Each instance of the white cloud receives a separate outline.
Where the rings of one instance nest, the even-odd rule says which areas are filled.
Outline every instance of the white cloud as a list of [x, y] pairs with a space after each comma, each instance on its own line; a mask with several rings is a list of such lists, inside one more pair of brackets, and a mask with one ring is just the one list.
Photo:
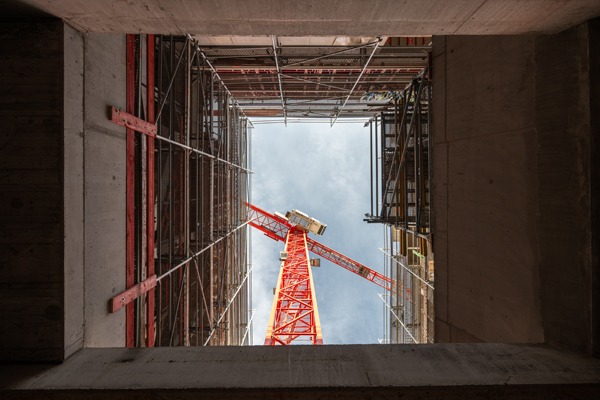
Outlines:
[[[383, 246], [382, 226], [362, 222], [364, 213], [370, 211], [369, 131], [360, 124], [338, 124], [331, 128], [326, 124], [292, 124], [288, 128], [278, 125], [259, 125], [253, 132], [253, 203], [269, 211], [285, 212], [296, 208], [328, 225], [325, 235], [315, 239], [368, 266], [381, 272], [382, 254], [376, 249]], [[323, 260], [321, 269], [314, 269], [315, 286], [325, 343], [375, 343], [382, 335], [383, 306], [376, 294], [384, 290], [336, 265]], [[256, 312], [254, 320], [254, 344], [262, 344], [272, 304], [273, 292], [279, 267], [278, 256], [284, 245], [273, 241], [254, 231], [253, 240], [253, 257], [255, 265], [253, 277], [253, 296]]]

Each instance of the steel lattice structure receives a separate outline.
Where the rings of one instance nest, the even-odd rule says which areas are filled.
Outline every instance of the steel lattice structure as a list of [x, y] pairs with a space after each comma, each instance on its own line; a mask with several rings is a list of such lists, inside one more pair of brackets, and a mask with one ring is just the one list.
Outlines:
[[309, 261], [306, 232], [299, 228], [295, 227], [288, 231], [286, 238], [285, 252], [287, 255], [280, 270], [272, 309], [264, 345], [287, 345], [294, 341], [307, 341], [313, 344], [322, 344], [323, 342], [312, 273]]
[[265, 345], [286, 345], [297, 339], [304, 339], [309, 338], [313, 344], [322, 344], [321, 332], [308, 253], [309, 251], [362, 277], [389, 291], [394, 287], [394, 281], [362, 264], [332, 249], [307, 236], [305, 231], [298, 227], [293, 225], [284, 217], [276, 214], [272, 214], [253, 205], [246, 203], [248, 210], [247, 216], [248, 224], [262, 232], [273, 240], [286, 242], [285, 252], [286, 256], [279, 274]]

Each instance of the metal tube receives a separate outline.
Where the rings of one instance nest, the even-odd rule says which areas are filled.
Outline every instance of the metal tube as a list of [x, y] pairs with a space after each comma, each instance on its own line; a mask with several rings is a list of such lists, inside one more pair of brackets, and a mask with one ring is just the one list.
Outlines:
[[231, 299], [229, 301], [225, 309], [222, 313], [221, 315], [216, 322], [204, 344], [204, 346], [206, 346], [219, 325], [221, 321], [226, 314], [229, 308], [235, 299], [240, 290], [243, 286], [245, 282], [248, 278], [253, 268], [251, 267], [249, 271], [245, 274], [244, 278], [237, 288]]
[[[394, 181], [398, 181], [402, 168], [404, 164], [409, 142], [410, 140], [406, 140], [405, 143], [399, 163], [397, 172]], [[415, 110], [419, 108], [415, 106], [413, 108], [413, 115], [410, 122], [409, 127], [406, 134], [406, 139], [408, 139], [408, 137], [413, 130], [415, 121]], [[420, 84], [415, 95], [415, 99], [420, 97], [422, 86]], [[391, 182], [390, 180], [386, 180], [386, 191], [388, 190]], [[393, 202], [397, 197], [397, 191], [395, 191], [392, 197]], [[405, 220], [405, 225], [408, 226], [408, 214]], [[408, 101], [406, 106], [408, 108]]]
[[[162, 273], [162, 234], [162, 210], [163, 194], [162, 185], [163, 147], [162, 142], [158, 141], [158, 184], [156, 236], [158, 240], [156, 241], [158, 265], [158, 273]], [[156, 316], [157, 336], [156, 341], [160, 347], [162, 343], [162, 329], [161, 329], [163, 321], [162, 308], [162, 301], [164, 294], [163, 286], [159, 282], [158, 291], [158, 297], [159, 311]], [[159, 43], [158, 47], [159, 51], [158, 60], [159, 64], [158, 75], [158, 88], [157, 92], [159, 97], [158, 101], [162, 95], [163, 51], [163, 37], [159, 35]], [[157, 128], [157, 134], [161, 134], [163, 125], [158, 123]]]
[[341, 107], [336, 114], [331, 126], [333, 126], [337, 120], [340, 114], [343, 110], [347, 103], [354, 90], [358, 84], [364, 73], [371, 59], [378, 48], [381, 42], [381, 38], [379, 38], [374, 47], [369, 57], [363, 67], [358, 77]]
[[[168, 147], [168, 196], [169, 200], [168, 205], [168, 260], [169, 269], [172, 265], [173, 261], [173, 249], [174, 245], [173, 226], [174, 213], [173, 206], [173, 183], [175, 180], [173, 173], [173, 160], [174, 152], [171, 143]], [[174, 100], [172, 91], [168, 91], [164, 101], [168, 98], [169, 100], [169, 119], [168, 123], [169, 136], [170, 138], [174, 136]], [[173, 279], [169, 279], [168, 321], [169, 325], [169, 332], [173, 329], [175, 318], [175, 314], [173, 311]], [[169, 56], [169, 66], [171, 71], [173, 71], [174, 55], [174, 42], [172, 34], [170, 37]]]
[[370, 216], [373, 217], [373, 163], [373, 122], [369, 120], [370, 134], [370, 175], [371, 179], [370, 186], [370, 197], [371, 201]]
[[[154, 243], [154, 234], [155, 230], [154, 221], [155, 190], [154, 159], [154, 139], [147, 135], [146, 151], [147, 173], [146, 192], [146, 220], [147, 252], [146, 256], [147, 262], [147, 277], [151, 276], [155, 274]], [[155, 45], [154, 35], [148, 34], [146, 38], [147, 92], [147, 121], [153, 125], [155, 116], [155, 65], [154, 61]], [[150, 347], [154, 347], [155, 333], [154, 327], [155, 307], [155, 290], [153, 289], [147, 293], [147, 327], [146, 346]]]
[[279, 88], [281, 103], [285, 126], [287, 126], [287, 114], [282, 86], [281, 75], [281, 69], [279, 65], [278, 54], [277, 56], [278, 48], [276, 41], [277, 41], [277, 36], [271, 36], [273, 49], [273, 55], [275, 62], [277, 70], [277, 76], [278, 80]]
[[[190, 207], [190, 151], [185, 151], [184, 156], [183, 198], [182, 204], [184, 204], [183, 214], [184, 220], [184, 237], [179, 239], [184, 241], [185, 254], [189, 257], [190, 253]], [[185, 106], [185, 129], [184, 127], [186, 145], [191, 148], [190, 144], [191, 100], [191, 65], [192, 61], [191, 54], [191, 43], [187, 40], [184, 45], [186, 56]], [[190, 314], [190, 268], [189, 263], [185, 266], [183, 278], [184, 280], [183, 319], [182, 324], [184, 328], [184, 346], [190, 346], [190, 333], [189, 335], [190, 322], [189, 318]]]
[[390, 305], [386, 302], [382, 295], [383, 294], [378, 293], [378, 295], [390, 311], [391, 313], [401, 325], [404, 329], [406, 333], [410, 336], [414, 343], [420, 343], [414, 337], [406, 326], [403, 322], [393, 310]]
[[300, 78], [296, 76], [292, 75], [282, 75], [283, 78], [287, 78], [292, 79], [303, 82], [313, 84], [318, 86], [322, 86], [347, 92], [349, 89], [341, 87], [326, 84], [309, 80]]
[[378, 115], [375, 118], [375, 176], [376, 180], [375, 183], [375, 187], [376, 195], [375, 193], [376, 209], [376, 214], [378, 217], [380, 216], [379, 211], [379, 163], [378, 159], [379, 159], [378, 136], [378, 125], [377, 127], [378, 119]]
[[254, 172], [243, 167], [234, 164], [218, 157], [202, 151], [196, 149], [192, 147], [170, 139], [165, 137], [159, 136], [158, 135], [154, 137], [157, 139], [178, 147], [201, 155], [215, 160], [215, 161], [226, 164], [230, 166], [247, 172], [253, 174]]
[[238, 230], [245, 226], [253, 220], [251, 220], [243, 223], [230, 232], [216, 240], [209, 245], [179, 263], [174, 267], [170, 269], [161, 275], [157, 277], [157, 281], [160, 281], [191, 261], [193, 259], [197, 257], [201, 254], [232, 234]]
[[[166, 100], [169, 94], [175, 78], [180, 64], [183, 58], [184, 53], [183, 50], [179, 57], [178, 61], [172, 76], [169, 84], [167, 88], [167, 92], [165, 93], [163, 101], [159, 107], [159, 111], [156, 118], [157, 122], [159, 120], [162, 113]], [[171, 53], [173, 56], [174, 51], [173, 47], [172, 49], [171, 47]], [[171, 45], [173, 45], [172, 35], [171, 37]], [[186, 38], [186, 44], [188, 39], [189, 38]]]
[[[405, 119], [408, 114], [408, 107], [409, 103], [408, 100], [414, 93], [414, 85], [411, 85], [407, 96], [406, 91], [405, 93], [404, 98], [405, 102], [404, 107], [404, 111], [400, 123], [401, 129], [396, 139], [394, 151], [392, 158], [392, 163], [387, 177], [386, 178], [385, 191], [389, 190], [389, 186], [391, 183], [392, 174], [394, 170], [394, 167], [398, 158], [397, 155], [400, 145], [404, 145], [403, 148], [403, 152], [408, 143], [408, 139], [404, 137], [403, 132], [405, 124]], [[401, 164], [398, 168], [400, 169], [402, 166]], [[392, 197], [392, 202], [394, 199]]]
[[[206, 55], [201, 51], [199, 47], [198, 48], [200, 54], [203, 58], [206, 63], [212, 71], [226, 91], [234, 100], [235, 103], [240, 109], [245, 118], [248, 118], [239, 104], [235, 98], [234, 99], [231, 93], [227, 87], [223, 82], [223, 81], [212, 64], [209, 61]], [[253, 126], [251, 121], [248, 119], [248, 122]]]
[[[246, 328], [243, 336], [240, 342], [240, 345], [243, 345], [250, 330], [252, 322], [254, 317], [255, 311], [254, 309], [248, 311], [251, 313], [247, 323], [246, 324]], [[249, 342], [248, 344], [250, 345], [251, 343]]]
[[[288, 68], [299, 64], [303, 64], [308, 62], [317, 61], [321, 59], [341, 54], [354, 50], [361, 49], [367, 47], [374, 46], [372, 45], [377, 45], [381, 42], [381, 38], [378, 38], [378, 40], [364, 44], [359, 46], [353, 47], [335, 52], [329, 54], [308, 59], [293, 63], [288, 64], [282, 68]], [[289, 47], [296, 47], [294, 46], [286, 46]], [[318, 47], [324, 47], [323, 45]]]
[[[126, 131], [126, 238], [126, 287], [128, 288], [134, 285], [135, 281], [134, 273], [135, 269], [135, 192], [135, 143], [134, 130], [127, 128]], [[127, 112], [133, 115], [135, 111], [135, 35], [126, 35], [126, 106]], [[126, 347], [134, 347], [134, 304], [131, 303], [126, 306]]]
[[409, 269], [407, 267], [397, 260], [397, 258], [393, 257], [383, 249], [379, 247], [379, 250], [391, 258], [391, 260], [395, 262], [408, 272], [427, 286], [432, 289], [434, 289], [433, 285], [432, 285], [419, 276]]

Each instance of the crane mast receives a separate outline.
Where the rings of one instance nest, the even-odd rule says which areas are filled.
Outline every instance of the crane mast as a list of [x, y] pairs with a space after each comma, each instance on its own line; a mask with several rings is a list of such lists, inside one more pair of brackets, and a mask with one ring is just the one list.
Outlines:
[[288, 231], [285, 241], [285, 249], [281, 257], [282, 262], [274, 297], [273, 304], [264, 345], [287, 345], [294, 341], [304, 341], [313, 344], [322, 344], [323, 342], [312, 273], [310, 265], [305, 231], [294, 226]]
[[387, 277], [307, 236], [308, 230], [322, 235], [326, 227], [295, 209], [290, 219], [282, 215], [270, 213], [246, 202], [247, 208], [247, 220], [249, 225], [261, 231], [273, 240], [285, 242], [285, 248], [280, 257], [282, 261], [265, 341], [265, 345], [287, 345], [295, 341], [309, 342], [313, 344], [323, 344], [309, 255], [309, 251], [366, 279], [389, 291], [393, 282]]

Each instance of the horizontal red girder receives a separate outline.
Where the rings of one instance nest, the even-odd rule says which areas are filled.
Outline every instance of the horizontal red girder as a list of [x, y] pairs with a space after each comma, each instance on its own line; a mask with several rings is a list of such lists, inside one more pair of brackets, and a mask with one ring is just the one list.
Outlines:
[[117, 295], [111, 299], [109, 307], [112, 314], [128, 304], [157, 285], [157, 275], [155, 274], [145, 280], [134, 285], [129, 288], [123, 292]]
[[132, 115], [113, 106], [111, 109], [111, 120], [116, 123], [120, 125], [131, 129], [149, 136], [155, 137], [157, 133], [157, 126]]

